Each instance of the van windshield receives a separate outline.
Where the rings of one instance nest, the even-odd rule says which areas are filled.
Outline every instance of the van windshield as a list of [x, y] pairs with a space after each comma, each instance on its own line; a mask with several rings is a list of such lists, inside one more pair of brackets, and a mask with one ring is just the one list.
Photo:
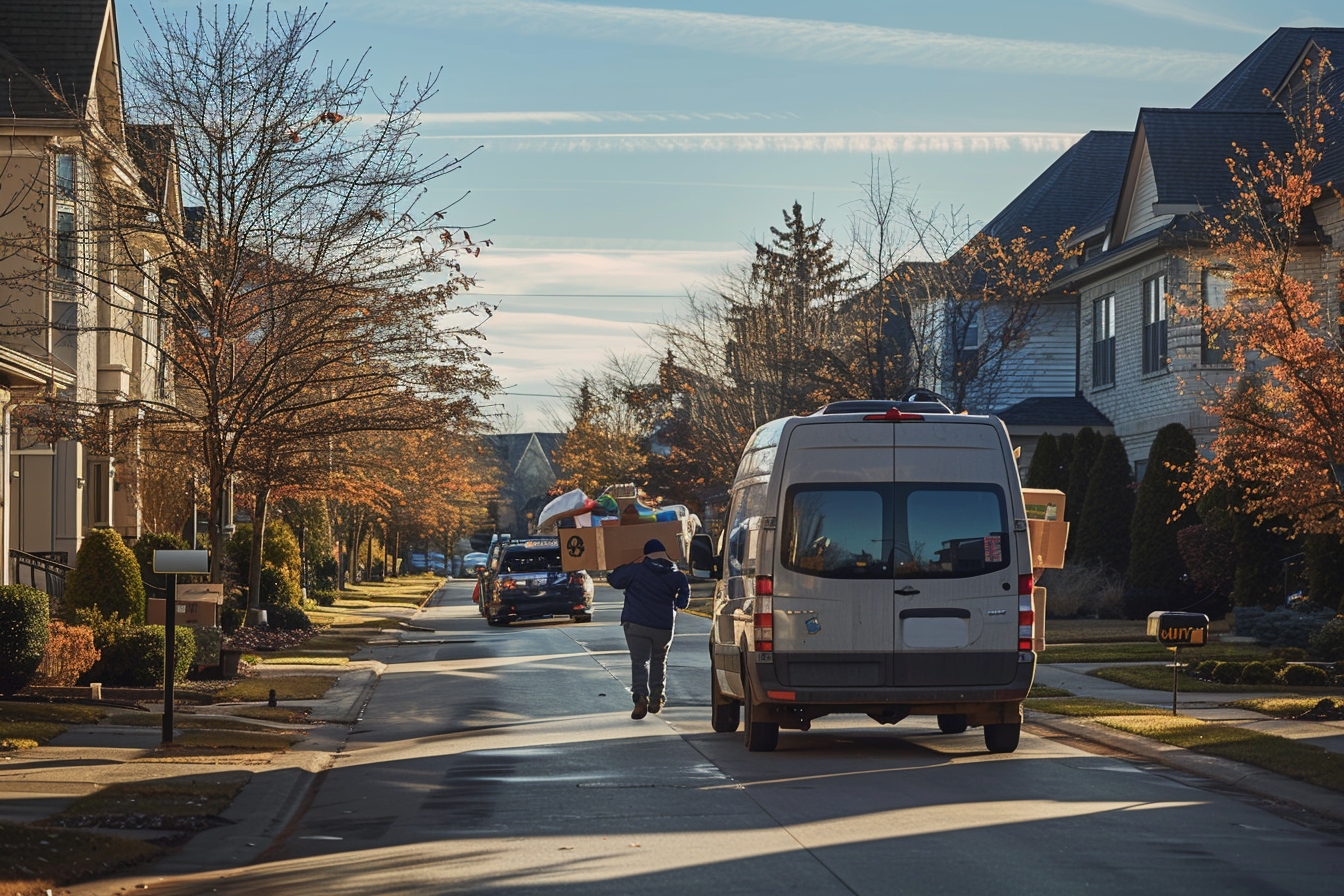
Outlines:
[[787, 493], [782, 523], [782, 564], [795, 572], [829, 578], [868, 578], [887, 579], [976, 576], [1008, 567], [1010, 560], [1006, 501], [1001, 488], [992, 484], [939, 483], [831, 484], [796, 485]]

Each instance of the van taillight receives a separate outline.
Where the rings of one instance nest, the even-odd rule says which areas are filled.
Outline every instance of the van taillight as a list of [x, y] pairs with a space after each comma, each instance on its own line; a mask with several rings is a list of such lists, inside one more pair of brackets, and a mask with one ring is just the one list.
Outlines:
[[1033, 649], [1034, 611], [1030, 594], [1019, 596], [1019, 611], [1018, 615], [1019, 631], [1019, 651], [1029, 651]]
[[1034, 584], [1034, 579], [1032, 574], [1024, 574], [1019, 576], [1019, 585], [1018, 592], [1020, 596], [1025, 595], [1029, 597], [1033, 594]]
[[[773, 602], [768, 593], [764, 595], [758, 592], [755, 603], [755, 612], [753, 618], [754, 634], [753, 632], [754, 649], [758, 651], [773, 651]], [[762, 578], [770, 583], [770, 577], [759, 577], [758, 582]]]
[[773, 595], [773, 576], [764, 575], [755, 577], [755, 593], [757, 597], [768, 597]]

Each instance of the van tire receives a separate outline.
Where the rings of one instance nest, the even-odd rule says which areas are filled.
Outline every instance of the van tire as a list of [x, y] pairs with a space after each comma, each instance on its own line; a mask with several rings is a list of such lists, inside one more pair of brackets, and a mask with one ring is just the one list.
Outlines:
[[984, 738], [987, 749], [992, 753], [1013, 753], [1019, 745], [1021, 723], [1001, 723], [984, 725]]
[[965, 732], [968, 726], [967, 716], [964, 714], [938, 714], [937, 719], [938, 727], [943, 734], [959, 734]]
[[711, 728], [717, 733], [733, 733], [737, 731], [740, 725], [741, 717], [741, 704], [724, 696], [719, 688], [716, 671], [711, 666]]
[[775, 750], [779, 736], [779, 727], [778, 723], [755, 721], [753, 708], [754, 704], [749, 672], [744, 661], [743, 670], [744, 699], [743, 704], [745, 709], [744, 730], [744, 743], [749, 752], [769, 752]]

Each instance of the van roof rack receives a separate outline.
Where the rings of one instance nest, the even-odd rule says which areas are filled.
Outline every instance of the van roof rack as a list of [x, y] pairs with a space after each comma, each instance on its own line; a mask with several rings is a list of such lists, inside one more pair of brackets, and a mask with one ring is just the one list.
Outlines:
[[880, 414], [893, 409], [903, 413], [916, 414], [952, 414], [950, 407], [930, 395], [928, 400], [848, 400], [831, 402], [814, 412], [813, 416], [840, 414]]

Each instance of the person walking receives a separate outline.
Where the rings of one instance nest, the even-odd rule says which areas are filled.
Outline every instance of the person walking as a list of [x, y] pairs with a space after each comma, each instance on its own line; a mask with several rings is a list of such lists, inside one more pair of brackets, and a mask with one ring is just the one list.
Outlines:
[[632, 663], [631, 691], [634, 704], [631, 719], [643, 719], [648, 712], [659, 713], [665, 701], [667, 656], [673, 636], [676, 610], [687, 608], [689, 601], [689, 584], [686, 577], [669, 558], [664, 545], [656, 538], [645, 543], [641, 560], [619, 566], [608, 575], [608, 585], [625, 592], [621, 619]]

